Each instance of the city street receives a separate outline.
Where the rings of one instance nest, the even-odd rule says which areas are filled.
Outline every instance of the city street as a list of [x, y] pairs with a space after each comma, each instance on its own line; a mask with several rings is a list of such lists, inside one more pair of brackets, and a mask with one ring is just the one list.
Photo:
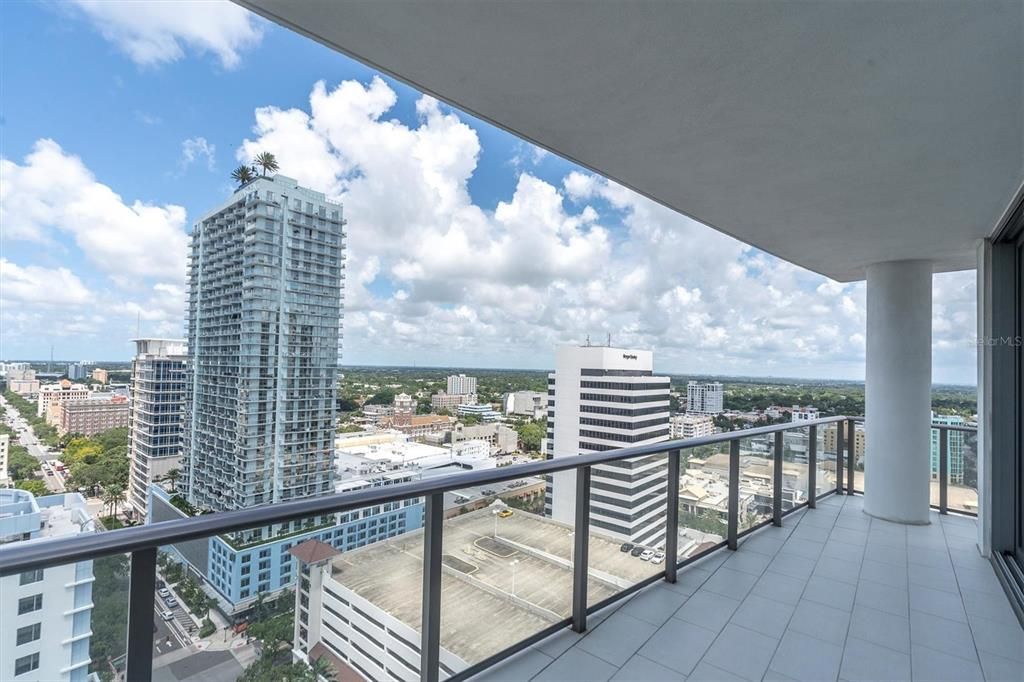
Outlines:
[[[19, 412], [4, 398], [0, 395], [0, 405], [4, 406], [6, 423], [18, 433], [18, 443], [26, 448], [30, 454], [39, 461], [51, 463], [60, 458], [56, 452], [50, 452], [38, 439], [28, 424], [21, 416]], [[57, 493], [65, 491], [65, 482], [63, 477], [53, 466], [45, 467], [40, 466], [45, 483], [49, 491]]]

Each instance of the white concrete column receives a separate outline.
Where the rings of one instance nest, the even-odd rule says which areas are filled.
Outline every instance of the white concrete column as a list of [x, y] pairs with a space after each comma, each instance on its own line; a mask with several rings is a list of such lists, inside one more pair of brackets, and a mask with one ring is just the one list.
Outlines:
[[932, 288], [932, 266], [928, 261], [894, 261], [874, 264], [867, 268], [866, 395], [864, 510], [872, 516], [901, 523], [924, 524], [929, 523], [930, 473], [930, 448]]

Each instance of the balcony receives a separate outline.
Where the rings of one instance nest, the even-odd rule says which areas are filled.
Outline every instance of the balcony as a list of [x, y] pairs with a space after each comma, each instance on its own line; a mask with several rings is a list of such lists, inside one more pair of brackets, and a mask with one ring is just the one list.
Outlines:
[[[305, 632], [292, 652], [299, 661], [325, 656], [339, 674], [380, 680], [391, 670], [400, 680], [657, 679], [720, 680], [1017, 679], [1024, 663], [1024, 635], [989, 559], [980, 556], [976, 518], [952, 512], [948, 475], [938, 476], [938, 508], [928, 513], [929, 525], [900, 525], [865, 514], [866, 496], [855, 492], [864, 464], [849, 445], [859, 418], [833, 417], [452, 475], [82, 536], [0, 546], [0, 575], [129, 553], [127, 679], [148, 681], [167, 661], [154, 656], [153, 603], [157, 577], [169, 581], [165, 552], [173, 547], [186, 557], [213, 536], [319, 520], [296, 533], [271, 535], [259, 548], [260, 581], [276, 592], [290, 576], [303, 575], [310, 585], [293, 605]], [[595, 471], [623, 471], [625, 461], [663, 461], [643, 503], [646, 525], [652, 500], [662, 505], [660, 538], [640, 557], [590, 514], [610, 492]], [[571, 493], [576, 514], [570, 522], [510, 509], [509, 514], [487, 507], [464, 513], [444, 500], [447, 492], [561, 473], [574, 475]], [[356, 535], [352, 524], [426, 501], [423, 528], [388, 518]], [[965, 427], [938, 425], [939, 461], [948, 473], [951, 436]], [[271, 563], [290, 553], [300, 565], [271, 581]], [[958, 466], [972, 471], [970, 446]], [[247, 590], [241, 608], [251, 608], [253, 594]]]
[[675, 584], [661, 581], [594, 614], [594, 623], [584, 634], [565, 630], [482, 672], [475, 680], [790, 680], [982, 680], [1019, 680], [1024, 662], [1024, 636], [989, 563], [976, 551], [977, 523], [969, 517], [932, 514], [931, 526], [906, 526], [870, 518], [863, 513], [863, 497], [833, 495], [820, 501], [814, 510], [801, 509], [786, 518], [782, 527], [767, 526], [740, 540], [737, 551], [719, 550], [679, 571]]

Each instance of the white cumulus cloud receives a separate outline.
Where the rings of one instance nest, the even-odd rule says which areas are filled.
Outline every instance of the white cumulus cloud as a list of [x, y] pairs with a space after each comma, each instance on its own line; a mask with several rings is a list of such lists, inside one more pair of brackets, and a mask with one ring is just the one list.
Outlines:
[[182, 152], [179, 161], [179, 172], [183, 173], [190, 166], [195, 162], [205, 159], [205, 164], [208, 170], [214, 171], [216, 163], [216, 148], [214, 144], [210, 143], [203, 137], [194, 137], [186, 139], [182, 143]]
[[178, 281], [184, 276], [187, 241], [185, 208], [174, 205], [152, 205], [137, 200], [129, 204], [108, 186], [98, 181], [78, 157], [67, 153], [56, 141], [43, 139], [36, 142], [22, 163], [0, 158], [0, 219], [6, 239], [49, 242], [61, 233], [70, 235], [86, 259], [113, 278], [162, 277]]
[[240, 64], [242, 53], [260, 43], [263, 33], [263, 24], [253, 13], [225, 0], [72, 0], [103, 37], [141, 66], [153, 66], [182, 59], [189, 50], [200, 54], [209, 53], [217, 57], [224, 68], [233, 69]]
[[26, 304], [34, 306], [76, 306], [91, 302], [94, 296], [77, 275], [65, 267], [49, 268], [33, 265], [18, 265], [6, 259], [0, 259], [0, 296], [6, 304]]

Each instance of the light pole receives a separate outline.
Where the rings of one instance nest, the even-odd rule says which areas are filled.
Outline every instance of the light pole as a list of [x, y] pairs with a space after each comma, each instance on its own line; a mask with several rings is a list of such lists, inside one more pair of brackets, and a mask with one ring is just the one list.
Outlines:
[[571, 530], [568, 534], [569, 540], [569, 562], [571, 568], [573, 564], [574, 538], [575, 532]]
[[512, 570], [512, 590], [511, 592], [514, 597], [516, 590], [515, 585], [516, 565], [520, 562], [517, 558], [516, 560], [511, 561], [509, 565], [511, 566]]

